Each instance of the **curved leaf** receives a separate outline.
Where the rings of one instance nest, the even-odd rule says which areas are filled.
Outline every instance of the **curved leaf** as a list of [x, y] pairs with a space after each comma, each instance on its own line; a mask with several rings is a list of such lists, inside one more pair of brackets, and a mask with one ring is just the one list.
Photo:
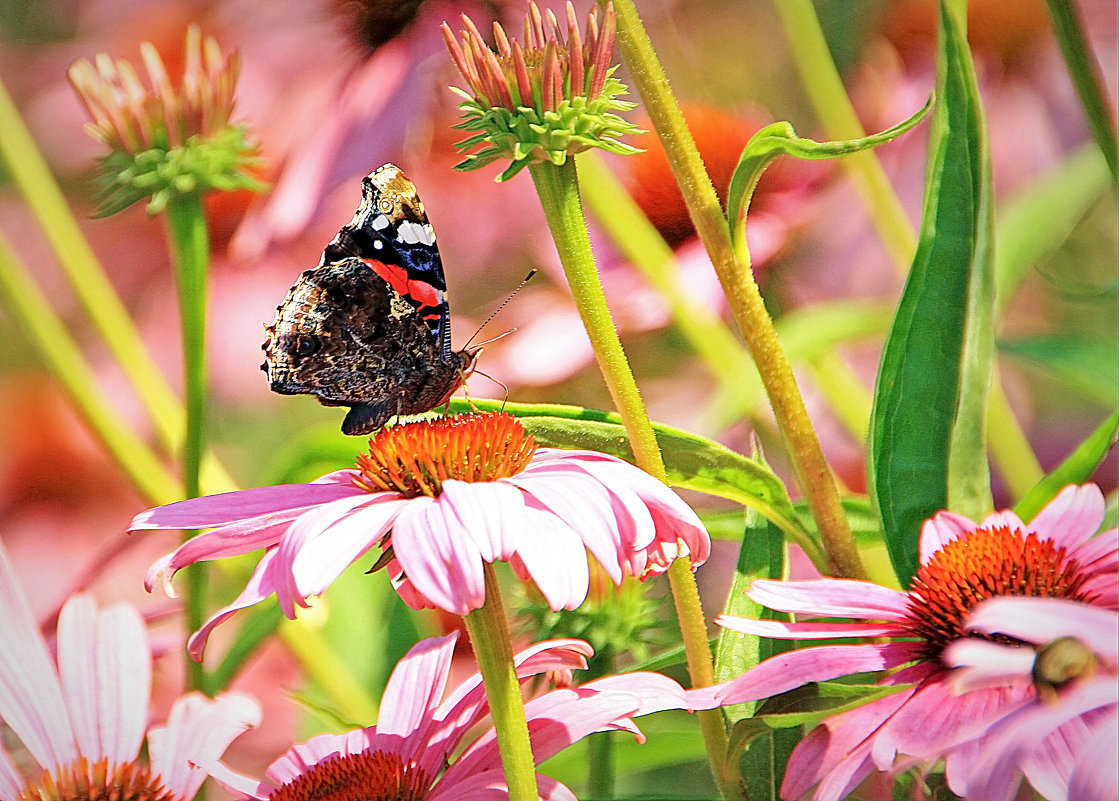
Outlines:
[[736, 239], [741, 237], [743, 221], [754, 190], [761, 175], [769, 164], [780, 155], [788, 155], [807, 160], [822, 160], [835, 158], [868, 149], [891, 140], [911, 129], [925, 117], [934, 101], [931, 96], [924, 107], [909, 118], [885, 131], [858, 139], [820, 142], [798, 136], [788, 121], [775, 122], [762, 128], [753, 135], [742, 152], [729, 185], [727, 207], [732, 233]]
[[917, 569], [917, 538], [922, 522], [939, 510], [949, 508], [979, 520], [991, 508], [984, 417], [992, 367], [993, 263], [991, 251], [992, 221], [989, 156], [985, 124], [963, 22], [966, 5], [941, 1], [936, 103], [933, 113], [922, 228], [915, 257], [880, 364], [872, 414], [867, 481], [880, 515], [891, 560], [903, 587]]

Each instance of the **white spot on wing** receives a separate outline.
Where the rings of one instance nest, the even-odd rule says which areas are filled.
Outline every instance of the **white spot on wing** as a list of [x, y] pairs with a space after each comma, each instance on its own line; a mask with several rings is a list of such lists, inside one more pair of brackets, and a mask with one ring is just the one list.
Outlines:
[[421, 243], [429, 246], [434, 244], [434, 234], [433, 230], [429, 224], [421, 224], [406, 220], [398, 224], [398, 236], [400, 240], [408, 244], [414, 244]]
[[376, 230], [384, 230], [390, 226], [390, 222], [386, 216], [382, 214], [378, 214], [372, 221], [372, 227]]

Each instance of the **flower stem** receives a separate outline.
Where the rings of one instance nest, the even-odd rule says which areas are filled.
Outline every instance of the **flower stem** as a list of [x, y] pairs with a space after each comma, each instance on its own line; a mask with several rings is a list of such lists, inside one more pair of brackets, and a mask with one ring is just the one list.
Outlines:
[[[579, 195], [578, 178], [574, 158], [568, 158], [561, 167], [550, 163], [533, 164], [529, 167], [578, 310], [590, 338], [599, 367], [626, 430], [637, 465], [667, 485], [668, 477], [652, 426], [611, 317], [593, 256]], [[684, 556], [673, 561], [668, 572], [684, 643], [690, 677], [694, 688], [714, 684], [713, 661], [694, 574], [689, 559]], [[697, 714], [715, 775], [719, 775], [727, 740], [719, 710], [710, 710]]]
[[[186, 414], [182, 458], [184, 494], [187, 498], [199, 497], [200, 489], [200, 472], [204, 441], [204, 422], [207, 388], [205, 339], [207, 275], [209, 259], [209, 236], [200, 192], [177, 194], [165, 208], [166, 231], [177, 278], [183, 355], [185, 408]], [[204, 600], [207, 574], [195, 564], [188, 575], [187, 590], [184, 596], [188, 630], [198, 630], [205, 621]], [[200, 688], [204, 681], [201, 665], [188, 659], [187, 663], [192, 688]]]
[[632, 0], [615, 0], [614, 5], [618, 21], [617, 43], [653, 124], [661, 140], [695, 226], [713, 264], [736, 321], [757, 366], [801, 486], [837, 575], [850, 578], [865, 578], [865, 572], [839, 498], [839, 494], [813, 428], [791, 368], [746, 260], [740, 261], [731, 240], [729, 227], [714, 189]]
[[537, 801], [536, 771], [520, 689], [513, 660], [511, 639], [494, 566], [484, 562], [485, 601], [482, 607], [467, 614], [464, 620], [479, 667], [490, 708], [509, 794], [510, 801]]

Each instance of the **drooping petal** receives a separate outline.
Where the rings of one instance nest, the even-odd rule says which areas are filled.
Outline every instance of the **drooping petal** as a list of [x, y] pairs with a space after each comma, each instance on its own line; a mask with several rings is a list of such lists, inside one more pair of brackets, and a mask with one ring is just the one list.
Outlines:
[[242, 520], [304, 507], [314, 506], [365, 492], [355, 485], [331, 481], [322, 483], [279, 485], [241, 490], [186, 500], [150, 509], [137, 515], [129, 526], [129, 530], [177, 529], [191, 529], [210, 528]]
[[908, 595], [902, 592], [866, 581], [843, 579], [823, 579], [807, 581], [789, 581], [755, 580], [746, 593], [751, 599], [771, 609], [816, 617], [840, 617], [862, 619], [878, 619], [897, 622], [906, 621]]
[[392, 544], [395, 557], [417, 591], [433, 604], [455, 614], [463, 615], [482, 606], [485, 596], [482, 560], [475, 544], [448, 521], [449, 509], [425, 497], [413, 498], [399, 513], [393, 528]]
[[524, 533], [526, 522], [523, 511], [524, 504], [523, 495], [512, 482], [501, 481], [469, 483], [455, 480], [448, 480], [443, 483], [443, 493], [436, 502], [449, 505], [455, 514], [457, 530], [472, 540], [481, 558], [487, 562], [509, 559], [516, 551], [518, 541]]
[[1029, 525], [1029, 529], [1045, 539], [1051, 539], [1058, 544], [1071, 548], [1085, 542], [1097, 532], [1105, 516], [1105, 501], [1102, 493], [1096, 484], [1086, 484], [1081, 486], [1070, 485], [1061, 490], [1035, 517]]
[[61, 610], [58, 625], [58, 658], [59, 672], [80, 751], [91, 762], [106, 756], [113, 764], [122, 764], [135, 759], [140, 750], [148, 720], [151, 684], [151, 656], [143, 620], [134, 607], [122, 604], [99, 611], [91, 596], [77, 595], [68, 600]]
[[521, 578], [532, 578], [553, 611], [563, 609], [575, 609], [585, 600], [589, 587], [589, 571], [586, 549], [577, 532], [549, 511], [543, 509], [533, 497], [526, 500], [525, 521], [528, 529], [521, 534], [515, 559], [511, 561]]
[[1113, 664], [1119, 659], [1119, 640], [1116, 633], [1119, 628], [1119, 613], [1091, 605], [1065, 599], [1015, 596], [1004, 596], [988, 600], [976, 607], [968, 618], [968, 628], [986, 634], [1002, 634], [1026, 642], [1041, 644], [1063, 637], [1075, 637], [1091, 647], [1093, 651], [1110, 659]]
[[832, 623], [819, 623], [813, 622], [797, 623], [769, 620], [758, 620], [726, 615], [718, 615], [714, 622], [722, 627], [736, 631], [757, 636], [787, 639], [828, 639], [835, 638], [896, 636], [903, 633], [898, 626], [890, 624]]
[[199, 764], [216, 761], [236, 737], [246, 730], [259, 725], [261, 718], [261, 706], [253, 699], [241, 693], [224, 693], [211, 700], [195, 692], [175, 700], [168, 721], [162, 726], [154, 727], [147, 733], [152, 771], [161, 778], [166, 789], [180, 798], [193, 798], [207, 775]]
[[1078, 764], [1074, 768], [1068, 782], [1068, 798], [1073, 799], [1113, 799], [1119, 796], [1119, 773], [1116, 769], [1116, 755], [1119, 751], [1119, 712], [1113, 709], [1109, 714], [1097, 723], [1093, 730], [1093, 735], [1081, 753]]
[[809, 682], [826, 680], [855, 673], [877, 671], [898, 666], [915, 658], [917, 650], [912, 643], [895, 643], [808, 647], [777, 655], [766, 660], [737, 678], [718, 686], [717, 696], [723, 704], [742, 703], [772, 696], [793, 689]]
[[[231, 603], [218, 611], [196, 632], [188, 639], [187, 648], [192, 659], [200, 662], [209, 636], [213, 629], [238, 611], [261, 602], [274, 593], [277, 579], [274, 565], [276, 553], [275, 548], [265, 552], [239, 596]], [[291, 618], [295, 617], [292, 611]]]
[[34, 619], [6, 551], [0, 544], [0, 638], [0, 716], [42, 768], [50, 768], [71, 763], [79, 755], [55, 665]]
[[[378, 496], [367, 495], [364, 501], [323, 529], [304, 529], [301, 533], [294, 532], [290, 543], [290, 568], [295, 593], [304, 597], [322, 594], [333, 580], [337, 578], [346, 568], [379, 542], [393, 525], [396, 517], [409, 501], [395, 494], [386, 494]], [[312, 531], [316, 532], [314, 536], [309, 536]]]

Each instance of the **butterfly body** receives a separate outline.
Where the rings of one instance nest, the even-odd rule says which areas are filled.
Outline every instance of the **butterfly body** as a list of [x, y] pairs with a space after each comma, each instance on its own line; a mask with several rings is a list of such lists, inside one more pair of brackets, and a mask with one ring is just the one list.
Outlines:
[[363, 199], [353, 218], [327, 246], [317, 267], [303, 272], [280, 305], [263, 347], [266, 357], [263, 367], [273, 391], [282, 394], [313, 394], [323, 405], [351, 407], [342, 424], [343, 434], [365, 435], [383, 426], [393, 416], [425, 412], [444, 403], [473, 369], [478, 350], [452, 350], [445, 278], [434, 234], [414, 186], [395, 165], [386, 164], [363, 179]]

